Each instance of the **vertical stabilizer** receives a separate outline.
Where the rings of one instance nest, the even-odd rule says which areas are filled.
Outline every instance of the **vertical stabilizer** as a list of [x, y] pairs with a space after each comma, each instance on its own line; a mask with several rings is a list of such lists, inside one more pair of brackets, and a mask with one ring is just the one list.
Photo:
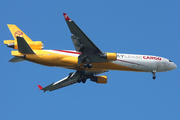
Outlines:
[[15, 25], [13, 24], [7, 24], [8, 27], [11, 33], [14, 38], [14, 40], [17, 40], [16, 36], [22, 37], [28, 42], [32, 42], [32, 40], [21, 30]]
[[44, 43], [41, 41], [33, 41], [21, 30], [15, 25], [13, 24], [7, 24], [8, 27], [14, 39], [15, 40], [4, 40], [4, 44], [8, 45], [6, 46], [14, 49], [18, 49], [18, 44], [17, 37], [21, 38], [19, 39], [23, 38], [30, 48], [31, 46], [31, 49], [36, 50], [40, 50], [44, 48]]

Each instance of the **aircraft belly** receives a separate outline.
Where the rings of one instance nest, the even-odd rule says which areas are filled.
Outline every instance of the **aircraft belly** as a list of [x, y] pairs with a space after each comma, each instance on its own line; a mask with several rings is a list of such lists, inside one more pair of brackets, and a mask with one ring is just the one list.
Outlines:
[[134, 68], [129, 67], [114, 63], [115, 62], [106, 62], [102, 63], [93, 63], [93, 67], [90, 69], [96, 69], [111, 70], [117, 70], [132, 71], [141, 71], [141, 72], [144, 70], [141, 70]]
[[134, 60], [130, 59], [119, 59], [116, 61], [112, 63], [115, 63], [119, 65], [125, 66], [131, 68], [137, 69], [145, 72], [150, 72], [154, 70], [157, 70], [157, 62], [155, 61], [139, 60], [133, 59]]
[[39, 56], [35, 54], [26, 54], [26, 58], [25, 59], [32, 62], [40, 64], [43, 64], [43, 60], [42, 56]]
[[78, 68], [77, 64], [78, 62], [78, 58], [73, 56], [69, 56], [65, 55], [52, 53], [44, 50], [35, 50], [35, 53], [37, 54], [26, 54], [26, 60], [36, 63], [47, 66], [51, 66], [62, 67], [72, 69], [76, 69]]

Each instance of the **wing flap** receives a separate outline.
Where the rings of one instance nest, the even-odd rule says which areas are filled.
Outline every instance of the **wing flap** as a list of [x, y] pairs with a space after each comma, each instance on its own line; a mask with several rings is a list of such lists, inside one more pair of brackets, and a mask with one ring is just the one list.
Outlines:
[[76, 51], [80, 52], [81, 46], [78, 40], [74, 34], [71, 36], [71, 38], [75, 47]]

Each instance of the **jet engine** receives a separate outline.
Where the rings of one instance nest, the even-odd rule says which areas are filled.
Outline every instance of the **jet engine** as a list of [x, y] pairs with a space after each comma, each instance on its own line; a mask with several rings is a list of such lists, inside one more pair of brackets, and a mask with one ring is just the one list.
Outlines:
[[106, 84], [107, 82], [107, 76], [103, 75], [105, 76], [95, 76], [89, 79], [92, 81], [98, 83]]
[[105, 53], [99, 56], [102, 58], [106, 58], [104, 59], [111, 61], [116, 61], [117, 59], [117, 54], [115, 53]]
[[[44, 43], [41, 41], [28, 42], [26, 41], [30, 47], [34, 50], [40, 50], [44, 48]], [[6, 46], [14, 49], [18, 49], [17, 41], [13, 40], [4, 40], [4, 44], [8, 45]]]

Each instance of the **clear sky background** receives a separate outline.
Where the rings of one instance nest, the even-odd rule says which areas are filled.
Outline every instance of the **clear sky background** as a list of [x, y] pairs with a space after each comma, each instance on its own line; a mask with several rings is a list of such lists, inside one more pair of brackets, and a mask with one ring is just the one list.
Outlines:
[[10, 55], [12, 49], [3, 44], [3, 40], [13, 39], [13, 38], [6, 24], [15, 24], [33, 40], [43, 41], [45, 45], [45, 49], [75, 50], [72, 42], [70, 38], [71, 34], [62, 14], [66, 12], [69, 16], [102, 51], [137, 54], [144, 54], [161, 56], [169, 59], [176, 63], [178, 67], [180, 63], [180, 1], [178, 0], [88, 0], [27, 0], [0, 0], [0, 38], [1, 42], [0, 47], [1, 54], [0, 71], [0, 120], [55, 120], [59, 119], [64, 120], [150, 120], [180, 120], [180, 76], [179, 67], [175, 70], [161, 73], [157, 73], [157, 78], [153, 81], [151, 73], [128, 72], [122, 71], [110, 71], [103, 74], [108, 76], [108, 84], [97, 84], [88, 80], [85, 84], [75, 84], [55, 91], [43, 93], [37, 86], [39, 84], [44, 87], [65, 77], [70, 73], [75, 71], [66, 69], [54, 67], [48, 67], [25, 61], [13, 64], [7, 61], [14, 57]]

